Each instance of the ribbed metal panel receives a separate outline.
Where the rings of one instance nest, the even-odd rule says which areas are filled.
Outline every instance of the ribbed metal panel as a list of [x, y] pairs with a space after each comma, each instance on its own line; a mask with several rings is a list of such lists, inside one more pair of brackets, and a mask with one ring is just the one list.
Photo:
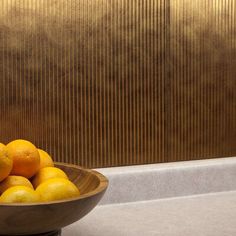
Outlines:
[[96, 0], [1, 0], [0, 8], [0, 141], [6, 143], [12, 139], [21, 138], [29, 139], [37, 145], [51, 153], [55, 160], [80, 164], [89, 167], [97, 167], [188, 160], [214, 157], [231, 156], [236, 154], [236, 41], [236, 4], [235, 0]]
[[94, 167], [124, 165], [160, 162], [164, 161], [164, 79], [166, 71], [166, 30], [167, 20], [166, 1], [115, 0], [111, 1], [99, 0], [69, 0], [65, 1], [45, 0], [2, 0], [0, 4], [0, 85], [1, 90], [0, 99], [0, 140], [5, 143], [16, 138], [22, 138], [30, 140], [40, 147], [51, 153], [55, 160], [76, 163], [89, 167]]
[[173, 161], [216, 157], [231, 156], [236, 154], [236, 84], [236, 1], [232, 0], [196, 0], [192, 1], [186, 0], [172, 0], [170, 6], [170, 59], [171, 63], [170, 74], [170, 86], [168, 91], [171, 98], [170, 104], [167, 104], [169, 112], [165, 114], [167, 122], [166, 146], [167, 146], [165, 155], [168, 161]]

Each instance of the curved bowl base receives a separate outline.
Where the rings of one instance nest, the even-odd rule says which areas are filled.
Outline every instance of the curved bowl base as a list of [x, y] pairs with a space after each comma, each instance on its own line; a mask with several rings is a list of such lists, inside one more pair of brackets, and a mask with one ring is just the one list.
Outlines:
[[61, 236], [62, 234], [61, 235], [61, 230], [56, 230], [58, 231], [53, 231], [45, 233], [38, 234], [28, 235], [0, 235], [1, 236]]

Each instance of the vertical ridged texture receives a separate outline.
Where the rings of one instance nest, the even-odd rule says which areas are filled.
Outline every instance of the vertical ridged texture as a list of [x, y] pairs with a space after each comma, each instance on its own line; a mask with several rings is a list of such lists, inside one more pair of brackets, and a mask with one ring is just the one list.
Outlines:
[[29, 139], [37, 145], [51, 153], [55, 160], [74, 163], [89, 167], [97, 167], [138, 164], [229, 156], [236, 155], [236, 110], [235, 106], [236, 98], [236, 0], [90, 0], [69, 0], [65, 1], [45, 0], [1, 0], [0, 8], [0, 141], [6, 143], [13, 139], [20, 138]]
[[172, 0], [170, 6], [170, 79], [170, 88], [171, 102], [167, 104], [169, 112], [165, 114], [168, 128], [166, 134], [165, 144], [167, 152], [165, 154], [167, 161], [172, 161], [229, 156], [236, 155], [236, 106], [236, 43], [236, 21], [235, 17], [236, 11], [236, 0]]
[[151, 163], [164, 161], [164, 80], [166, 72], [166, 58], [165, 47], [167, 19], [165, 0], [151, 0], [147, 1], [133, 0], [115, 0], [111, 1], [103, 0], [69, 0], [65, 1], [45, 0], [2, 0], [0, 4], [0, 86], [1, 90], [0, 99], [0, 141], [5, 143], [16, 138], [22, 138], [30, 140], [38, 146], [48, 151], [58, 161], [75, 163], [89, 167], [95, 167]]

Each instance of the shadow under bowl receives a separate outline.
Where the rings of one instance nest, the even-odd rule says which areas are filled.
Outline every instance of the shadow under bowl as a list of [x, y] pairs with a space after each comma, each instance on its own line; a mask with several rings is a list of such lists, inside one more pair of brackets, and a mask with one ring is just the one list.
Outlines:
[[56, 163], [56, 166], [66, 172], [70, 180], [79, 188], [81, 195], [78, 197], [60, 201], [25, 204], [10, 204], [0, 203], [0, 235], [8, 236], [9, 235], [40, 235], [49, 232], [47, 235], [55, 235], [50, 233], [56, 231], [79, 220], [93, 209], [101, 199], [107, 189], [108, 183], [107, 178], [98, 172], [93, 170], [87, 169], [74, 165], [62, 163]]

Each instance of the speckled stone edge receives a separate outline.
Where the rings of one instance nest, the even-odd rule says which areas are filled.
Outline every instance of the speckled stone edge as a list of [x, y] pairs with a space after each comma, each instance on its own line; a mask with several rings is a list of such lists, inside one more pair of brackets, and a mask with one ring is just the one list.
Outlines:
[[130, 202], [152, 200], [156, 199], [176, 197], [217, 192], [236, 190], [236, 157], [232, 157], [228, 158], [210, 159], [207, 160], [180, 162], [132, 166], [96, 169], [109, 178], [109, 187], [104, 197], [100, 203], [100, 205]]

